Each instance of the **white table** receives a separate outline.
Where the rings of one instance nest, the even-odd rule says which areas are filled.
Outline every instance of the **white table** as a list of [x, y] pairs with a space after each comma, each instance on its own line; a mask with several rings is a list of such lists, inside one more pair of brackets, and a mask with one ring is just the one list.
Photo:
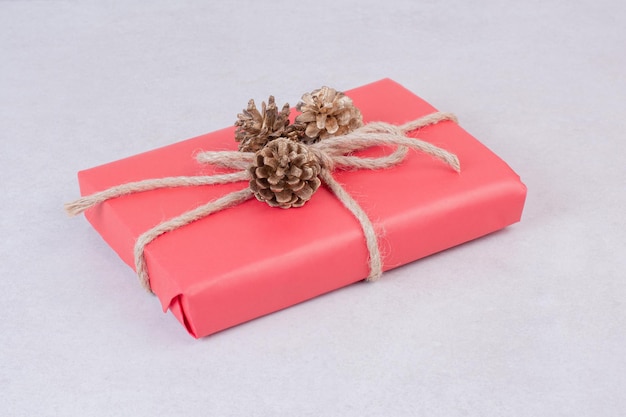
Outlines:
[[[2, 304], [0, 326], [0, 409], [12, 416], [233, 416], [616, 416], [626, 414], [626, 220], [626, 26], [624, 1], [468, 2], [369, 2], [167, 2], [148, 2], [0, 2], [0, 257]], [[82, 219], [66, 219], [61, 204], [78, 196], [76, 171], [231, 125], [250, 97], [263, 101], [269, 94], [295, 105], [301, 93], [325, 85], [348, 89], [389, 76], [445, 111], [457, 113], [463, 126], [513, 166], [530, 190], [521, 224], [390, 272], [374, 286], [358, 284], [201, 340], [193, 340], [170, 314], [162, 315], [158, 300], [143, 293], [133, 273]]]

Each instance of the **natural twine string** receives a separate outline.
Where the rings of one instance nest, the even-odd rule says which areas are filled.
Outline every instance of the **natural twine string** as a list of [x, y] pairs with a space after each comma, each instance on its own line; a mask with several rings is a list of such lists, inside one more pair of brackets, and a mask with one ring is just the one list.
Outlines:
[[[458, 159], [454, 154], [419, 139], [405, 137], [408, 132], [444, 121], [458, 122], [452, 113], [436, 112], [399, 126], [381, 122], [370, 123], [348, 134], [325, 139], [317, 143], [307, 146], [307, 150], [313, 153], [319, 161], [322, 168], [319, 177], [359, 222], [364, 234], [369, 255], [369, 271], [368, 281], [376, 280], [381, 276], [383, 267], [375, 229], [367, 215], [360, 206], [334, 178], [331, 172], [336, 169], [367, 169], [374, 170], [391, 167], [403, 161], [410, 148], [429, 154], [439, 159], [459, 173], [460, 167]], [[250, 180], [249, 168], [254, 158], [255, 153], [232, 151], [209, 151], [198, 154], [196, 158], [199, 162], [240, 170], [232, 173], [207, 176], [187, 176], [150, 179], [123, 184], [78, 199], [65, 205], [66, 212], [73, 216], [107, 200], [135, 193], [165, 188], [211, 185]], [[217, 212], [239, 204], [253, 197], [250, 187], [236, 191], [158, 224], [138, 237], [134, 247], [135, 267], [141, 284], [147, 291], [152, 292], [145, 257], [145, 247], [160, 235], [172, 231]], [[365, 158], [349, 155], [353, 152], [367, 148], [380, 145], [398, 147], [393, 153], [384, 157]]]

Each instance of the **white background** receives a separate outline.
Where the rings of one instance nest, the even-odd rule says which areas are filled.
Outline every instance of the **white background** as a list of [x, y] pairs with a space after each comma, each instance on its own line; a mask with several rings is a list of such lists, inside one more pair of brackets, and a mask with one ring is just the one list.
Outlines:
[[[626, 4], [622, 1], [326, 1], [311, 2], [225, 1], [78, 2], [74, 1], [0, 1], [0, 408], [6, 416], [233, 416], [622, 416], [626, 414], [626, 152]], [[193, 340], [170, 314], [162, 314], [157, 298], [146, 295], [131, 272], [82, 218], [67, 219], [61, 204], [78, 197], [76, 171], [231, 125], [250, 97], [261, 101], [271, 94], [294, 105], [302, 93], [326, 84], [345, 90], [389, 76], [443, 110], [457, 113], [463, 126], [518, 171], [530, 190], [522, 222], [503, 231], [389, 272], [375, 285], [358, 284], [201, 340]]]

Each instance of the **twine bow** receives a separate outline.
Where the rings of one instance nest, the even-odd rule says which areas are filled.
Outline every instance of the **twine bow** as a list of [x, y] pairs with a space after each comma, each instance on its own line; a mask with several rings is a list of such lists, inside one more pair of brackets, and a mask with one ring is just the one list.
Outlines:
[[[406, 137], [408, 132], [444, 121], [457, 121], [453, 114], [437, 112], [399, 126], [381, 122], [372, 122], [345, 135], [332, 137], [310, 145], [301, 144], [305, 156], [317, 161], [320, 167], [318, 176], [359, 222], [363, 231], [369, 255], [369, 271], [368, 281], [374, 281], [381, 276], [383, 267], [375, 230], [369, 218], [360, 206], [334, 178], [332, 172], [337, 169], [366, 169], [375, 170], [395, 166], [404, 160], [409, 149], [414, 149], [436, 157], [459, 173], [460, 167], [458, 159], [454, 154], [419, 139]], [[253, 163], [258, 153], [231, 151], [208, 151], [197, 154], [196, 158], [199, 163], [205, 163], [238, 170], [236, 172], [206, 176], [185, 176], [143, 180], [124, 184], [80, 198], [65, 205], [66, 212], [73, 216], [81, 213], [93, 206], [108, 200], [130, 194], [164, 188], [212, 185], [252, 180]], [[159, 224], [140, 235], [137, 240], [134, 247], [135, 268], [141, 284], [148, 292], [152, 292], [144, 252], [146, 246], [162, 234], [173, 231], [188, 224], [230, 207], [240, 204], [256, 195], [257, 199], [264, 201], [263, 197], [254, 191], [251, 183], [247, 188], [226, 195]], [[372, 158], [361, 158], [350, 153], [375, 146], [396, 146], [395, 151], [387, 156]], [[288, 140], [283, 138], [274, 140]]]

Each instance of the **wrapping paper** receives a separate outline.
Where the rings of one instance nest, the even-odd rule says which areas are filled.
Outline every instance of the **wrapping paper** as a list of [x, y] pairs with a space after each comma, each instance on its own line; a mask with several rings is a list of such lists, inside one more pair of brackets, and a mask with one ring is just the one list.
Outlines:
[[[321, 187], [304, 207], [285, 210], [270, 207], [254, 199], [212, 215], [158, 238], [147, 247], [145, 252], [151, 284], [165, 311], [169, 309], [194, 337], [202, 337], [364, 279], [368, 274], [368, 255], [362, 231], [357, 221], [326, 188]], [[430, 156], [412, 151], [401, 165], [383, 170], [334, 171], [334, 176], [363, 208], [376, 227], [385, 271], [498, 230], [520, 220], [527, 190], [515, 172], [496, 155], [453, 122], [443, 122], [408, 134], [457, 154], [461, 164], [461, 174]], [[85, 214], [89, 222], [126, 263], [133, 268], [133, 245], [139, 235], [161, 222], [233, 191], [247, 187], [247, 182], [233, 184], [157, 190], [120, 197], [90, 209]], [[78, 173], [81, 194], [86, 195], [126, 182], [173, 176], [204, 175], [227, 171], [197, 163], [193, 155], [204, 150], [235, 150], [234, 126], [80, 172]], [[401, 124], [436, 111], [433, 107], [392, 80], [386, 79], [346, 92], [362, 112], [365, 122], [378, 121]], [[363, 156], [378, 156], [390, 153], [391, 149], [375, 148], [358, 153]]]

